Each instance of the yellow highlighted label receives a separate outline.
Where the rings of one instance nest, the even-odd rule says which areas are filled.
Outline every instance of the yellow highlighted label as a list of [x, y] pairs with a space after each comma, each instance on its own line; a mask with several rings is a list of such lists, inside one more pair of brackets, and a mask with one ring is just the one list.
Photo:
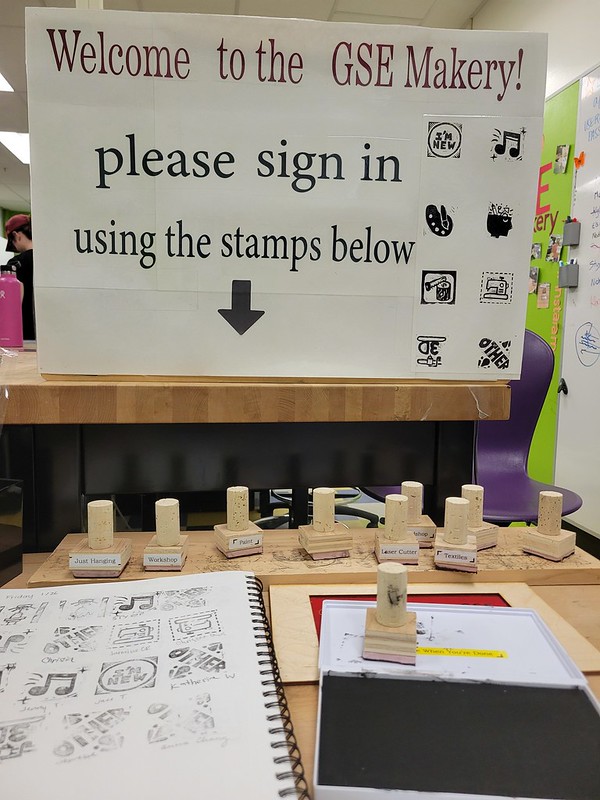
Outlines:
[[418, 646], [416, 652], [420, 655], [447, 656], [452, 656], [476, 658], [508, 658], [508, 654], [506, 651], [498, 650], [469, 649], [437, 647], [428, 647]]

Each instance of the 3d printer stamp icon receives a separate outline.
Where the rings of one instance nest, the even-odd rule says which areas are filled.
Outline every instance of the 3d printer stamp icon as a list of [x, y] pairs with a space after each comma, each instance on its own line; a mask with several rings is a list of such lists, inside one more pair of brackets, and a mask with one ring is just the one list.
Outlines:
[[435, 368], [441, 365], [442, 359], [440, 351], [442, 343], [446, 341], [446, 337], [442, 336], [428, 335], [422, 335], [417, 337], [417, 350], [422, 357], [416, 359], [418, 365]]
[[506, 304], [511, 303], [513, 294], [514, 273], [500, 272], [483, 272], [480, 287], [480, 303]]
[[454, 304], [456, 295], [456, 271], [422, 271], [421, 296], [421, 304]]

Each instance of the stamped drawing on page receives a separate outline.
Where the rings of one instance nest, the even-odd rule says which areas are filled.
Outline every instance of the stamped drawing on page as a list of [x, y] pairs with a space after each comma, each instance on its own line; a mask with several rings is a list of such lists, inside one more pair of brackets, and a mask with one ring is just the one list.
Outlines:
[[55, 629], [53, 637], [51, 641], [47, 642], [43, 649], [47, 655], [56, 655], [60, 653], [71, 653], [79, 651], [88, 652], [95, 650], [97, 643], [97, 637], [102, 628], [99, 626], [90, 625], [85, 627], [67, 626], [61, 626]]
[[185, 744], [218, 738], [226, 738], [217, 734], [214, 715], [212, 708], [211, 697], [210, 693], [203, 693], [184, 705], [178, 706], [171, 703], [153, 703], [147, 709], [150, 725], [147, 732], [147, 741], [152, 745], [171, 746]]
[[11, 673], [16, 669], [16, 665], [13, 661], [8, 663], [0, 663], [0, 695], [8, 688], [9, 680]]
[[206, 602], [205, 598], [207, 591], [206, 587], [192, 587], [182, 590], [169, 590], [159, 592], [159, 603], [161, 611], [170, 611], [180, 607], [191, 608], [197, 608], [205, 606]]
[[150, 611], [154, 611], [157, 606], [157, 592], [151, 593], [137, 594], [119, 597], [115, 599], [113, 610], [113, 614], [118, 617], [121, 616], [133, 616]]
[[221, 626], [215, 610], [209, 610], [197, 613], [190, 615], [174, 618], [169, 620], [171, 632], [174, 641], [178, 642], [192, 639], [199, 636], [212, 635], [221, 633]]
[[143, 688], [151, 688], [155, 686], [158, 667], [158, 656], [150, 656], [144, 658], [130, 659], [103, 663], [95, 692], [96, 695], [129, 692]]
[[61, 601], [61, 611], [63, 616], [68, 620], [77, 620], [89, 617], [105, 618], [107, 612], [109, 599], [108, 597], [94, 598], [89, 597], [87, 598], [81, 598], [75, 601], [70, 602], [66, 601]]
[[176, 686], [189, 679], [204, 674], [216, 675], [224, 671], [226, 667], [223, 650], [223, 643], [215, 642], [205, 646], [185, 647], [176, 648], [169, 653], [169, 657], [172, 661], [172, 665], [169, 670], [169, 676]]
[[43, 715], [26, 717], [13, 720], [0, 720], [0, 763], [19, 758], [36, 750], [36, 740], [45, 717]]
[[61, 759], [72, 760], [79, 758], [93, 756], [121, 748], [124, 742], [124, 736], [119, 729], [130, 714], [130, 709], [122, 707], [116, 708], [107, 708], [89, 713], [74, 713], [63, 716], [62, 722], [65, 733], [65, 739], [53, 748], [54, 755]]
[[66, 697], [76, 697], [75, 689], [82, 674], [87, 671], [87, 668], [83, 667], [76, 671], [37, 673], [32, 673], [26, 684], [27, 692], [27, 697], [48, 701], [59, 700]]
[[20, 652], [25, 646], [28, 638], [32, 631], [27, 629], [26, 631], [18, 633], [9, 633], [3, 632], [0, 636], [0, 654], [15, 654]]
[[4, 617], [0, 620], [0, 624], [8, 626], [12, 626], [20, 624], [35, 624], [41, 619], [48, 605], [47, 601], [39, 604], [31, 603], [23, 603], [3, 610]]
[[158, 642], [160, 638], [160, 620], [157, 619], [133, 622], [126, 624], [114, 626], [111, 632], [110, 637], [109, 646], [114, 649], [118, 649], [148, 645]]

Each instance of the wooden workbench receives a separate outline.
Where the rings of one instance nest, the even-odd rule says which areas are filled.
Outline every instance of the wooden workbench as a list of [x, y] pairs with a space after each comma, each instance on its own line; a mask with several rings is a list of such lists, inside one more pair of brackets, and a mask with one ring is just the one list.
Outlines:
[[[537, 586], [531, 589], [536, 594], [584, 637], [595, 648], [600, 649], [600, 583], [583, 585]], [[312, 785], [318, 696], [318, 685], [314, 683], [286, 684], [285, 691], [305, 771], [310, 785]], [[23, 574], [9, 583], [5, 588], [24, 588], [33, 575], [46, 560], [49, 554], [25, 554]], [[593, 692], [600, 700], [600, 672], [587, 672], [586, 676]]]
[[[416, 480], [425, 484], [425, 513], [440, 522], [446, 497], [460, 494], [460, 486], [471, 481], [475, 420], [508, 418], [511, 388], [503, 381], [253, 379], [60, 376], [39, 375], [36, 351], [25, 351], [1, 361], [0, 384], [8, 390], [0, 452], [0, 471], [23, 482], [25, 550], [49, 551], [56, 547], [64, 533], [81, 529], [82, 497], [120, 495], [167, 495], [225, 490], [228, 485], [244, 485], [260, 491], [283, 486], [295, 489], [292, 515], [294, 526], [307, 523], [308, 487], [397, 485], [403, 480]], [[148, 507], [142, 506], [142, 529], [150, 528]]]
[[163, 378], [103, 376], [41, 376], [38, 371], [36, 351], [24, 351], [5, 363], [0, 381], [9, 388], [9, 402], [6, 407], [5, 424], [188, 423], [330, 422], [431, 421], [506, 419], [509, 413], [510, 387], [504, 382], [467, 381], [282, 379]]
[[[353, 583], [367, 583], [375, 578], [377, 563], [374, 553], [374, 529], [351, 529], [354, 542], [350, 557], [346, 558], [314, 561], [299, 547], [297, 531], [264, 531], [263, 554], [228, 560], [215, 548], [213, 531], [189, 531], [189, 552], [182, 574], [245, 569], [254, 572], [266, 588], [272, 584]], [[523, 553], [520, 544], [521, 531], [517, 528], [505, 528], [500, 530], [498, 546], [478, 552], [478, 573], [470, 573], [436, 569], [433, 563], [433, 549], [422, 549], [419, 554], [419, 565], [409, 567], [411, 579], [426, 582], [473, 583], [479, 581], [518, 581], [532, 585], [600, 583], [600, 561], [577, 547], [575, 554], [562, 562], [554, 562]], [[29, 579], [29, 588], [86, 583], [95, 579], [74, 578], [68, 567], [68, 553], [81, 538], [81, 534], [67, 535], [56, 549]], [[157, 573], [149, 573], [143, 569], [142, 560], [143, 550], [153, 534], [149, 533], [116, 534], [132, 539], [132, 556], [120, 578], [112, 580], [135, 580], [156, 577]]]

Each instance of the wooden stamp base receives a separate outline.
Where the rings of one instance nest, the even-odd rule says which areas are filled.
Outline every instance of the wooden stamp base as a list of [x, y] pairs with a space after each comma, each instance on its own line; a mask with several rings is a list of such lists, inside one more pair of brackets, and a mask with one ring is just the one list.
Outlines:
[[188, 552], [188, 543], [189, 537], [185, 535], [181, 535], [179, 545], [165, 546], [158, 545], [157, 536], [154, 535], [144, 550], [142, 561], [145, 571], [181, 571], [185, 563]]
[[575, 532], [561, 530], [559, 535], [555, 536], [540, 533], [535, 526], [531, 526], [523, 533], [522, 544], [522, 548], [524, 552], [539, 556], [548, 560], [558, 562], [574, 554], [575, 550], [576, 538]]
[[478, 551], [484, 549], [496, 546], [498, 542], [498, 526], [491, 523], [484, 522], [481, 526], [475, 527], [468, 527], [469, 535], [475, 536], [476, 545]]
[[404, 664], [416, 664], [416, 613], [407, 612], [406, 622], [402, 626], [394, 627], [381, 625], [376, 618], [376, 608], [369, 608], [366, 615], [365, 636], [362, 656], [366, 659], [388, 661]]
[[334, 522], [334, 532], [323, 533], [315, 531], [312, 525], [299, 526], [298, 533], [300, 546], [315, 560], [331, 559], [349, 557], [353, 542], [352, 535], [346, 525], [342, 523]]
[[448, 569], [464, 572], [477, 573], [477, 549], [474, 537], [467, 535], [467, 544], [458, 544], [446, 542], [444, 538], [444, 532], [441, 528], [436, 537], [434, 551], [434, 565], [439, 568]]
[[408, 565], [418, 565], [419, 551], [419, 544], [414, 534], [409, 534], [406, 540], [398, 542], [388, 540], [384, 538], [380, 531], [376, 532], [375, 547], [375, 555], [379, 563], [391, 561]]
[[426, 515], [421, 515], [420, 519], [408, 523], [407, 527], [408, 531], [414, 533], [420, 547], [423, 548], [432, 548], [434, 545], [437, 528], [432, 519]]
[[263, 553], [263, 531], [254, 523], [249, 520], [247, 528], [241, 531], [231, 531], [226, 524], [214, 525], [216, 548], [229, 559], [258, 554]]
[[82, 537], [69, 552], [69, 568], [74, 577], [91, 578], [115, 578], [120, 576], [131, 557], [132, 544], [130, 539], [114, 539], [112, 547], [95, 550], [89, 547], [87, 537]]

